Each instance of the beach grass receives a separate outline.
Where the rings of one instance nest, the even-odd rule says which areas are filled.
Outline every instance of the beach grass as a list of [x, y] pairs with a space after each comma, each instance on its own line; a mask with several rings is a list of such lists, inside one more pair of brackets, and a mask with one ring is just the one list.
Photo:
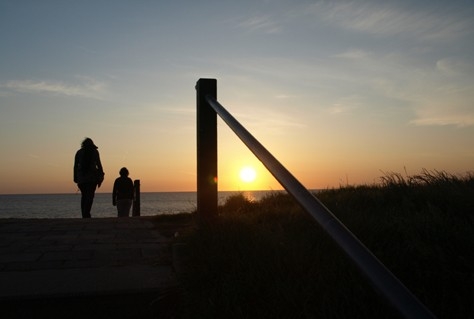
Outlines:
[[[352, 262], [312, 218], [286, 193], [275, 192], [256, 202], [248, 200], [242, 193], [228, 199], [224, 205], [219, 207], [219, 218], [213, 226], [195, 228], [179, 239], [186, 244], [189, 256], [187, 268], [181, 279], [185, 294], [179, 311], [182, 318], [400, 318], [399, 313], [373, 289]], [[386, 173], [376, 185], [347, 186], [319, 191], [316, 195], [395, 275], [439, 318], [474, 318], [474, 175], [455, 176], [444, 172], [423, 170], [419, 175], [403, 176], [397, 173]]]

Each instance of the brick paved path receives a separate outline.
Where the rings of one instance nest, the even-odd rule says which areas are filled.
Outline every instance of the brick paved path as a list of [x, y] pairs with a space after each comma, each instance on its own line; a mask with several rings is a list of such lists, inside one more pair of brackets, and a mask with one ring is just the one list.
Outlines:
[[175, 275], [173, 270], [170, 245], [172, 240], [162, 235], [148, 217], [135, 217], [131, 218], [77, 219], [0, 219], [0, 301], [80, 296], [128, 294], [153, 292], [157, 294], [161, 290], [175, 284]]

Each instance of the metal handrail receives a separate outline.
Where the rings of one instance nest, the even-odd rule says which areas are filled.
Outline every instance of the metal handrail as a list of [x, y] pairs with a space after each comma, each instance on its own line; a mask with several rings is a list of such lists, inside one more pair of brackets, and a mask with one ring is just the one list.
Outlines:
[[206, 95], [205, 99], [212, 108], [262, 163], [286, 190], [322, 227], [352, 260], [382, 295], [406, 318], [420, 319], [425, 318], [436, 318], [403, 284], [403, 283], [380, 262], [341, 221], [310, 192], [243, 126], [211, 95]]

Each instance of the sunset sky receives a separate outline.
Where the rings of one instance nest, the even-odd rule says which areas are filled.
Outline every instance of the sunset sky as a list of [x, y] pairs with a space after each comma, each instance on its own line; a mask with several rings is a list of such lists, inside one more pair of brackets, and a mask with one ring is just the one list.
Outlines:
[[[386, 171], [412, 175], [424, 169], [460, 174], [474, 171], [474, 1], [312, 1], [308, 0], [170, 1], [64, 1], [16, 1], [0, 0], [0, 194], [25, 193], [72, 193], [78, 190], [72, 179], [73, 157], [85, 137], [91, 137], [99, 148], [106, 175], [99, 192], [110, 192], [121, 167], [126, 166], [132, 179], [141, 179], [142, 191], [196, 191], [196, 84], [200, 78], [217, 78], [218, 100], [230, 112], [309, 189], [375, 183]], [[219, 190], [282, 189], [223, 122], [219, 118]], [[257, 177], [252, 183], [239, 178], [240, 170], [247, 165], [257, 170]]]

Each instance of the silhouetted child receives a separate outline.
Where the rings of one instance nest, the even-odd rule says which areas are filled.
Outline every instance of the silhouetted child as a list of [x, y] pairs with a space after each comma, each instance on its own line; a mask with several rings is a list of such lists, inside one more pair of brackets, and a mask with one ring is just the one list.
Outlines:
[[134, 188], [133, 181], [128, 177], [129, 173], [128, 168], [122, 167], [119, 172], [120, 176], [117, 178], [114, 183], [112, 197], [113, 195], [113, 205], [117, 207], [118, 217], [129, 217], [130, 209], [132, 205], [134, 193]]

